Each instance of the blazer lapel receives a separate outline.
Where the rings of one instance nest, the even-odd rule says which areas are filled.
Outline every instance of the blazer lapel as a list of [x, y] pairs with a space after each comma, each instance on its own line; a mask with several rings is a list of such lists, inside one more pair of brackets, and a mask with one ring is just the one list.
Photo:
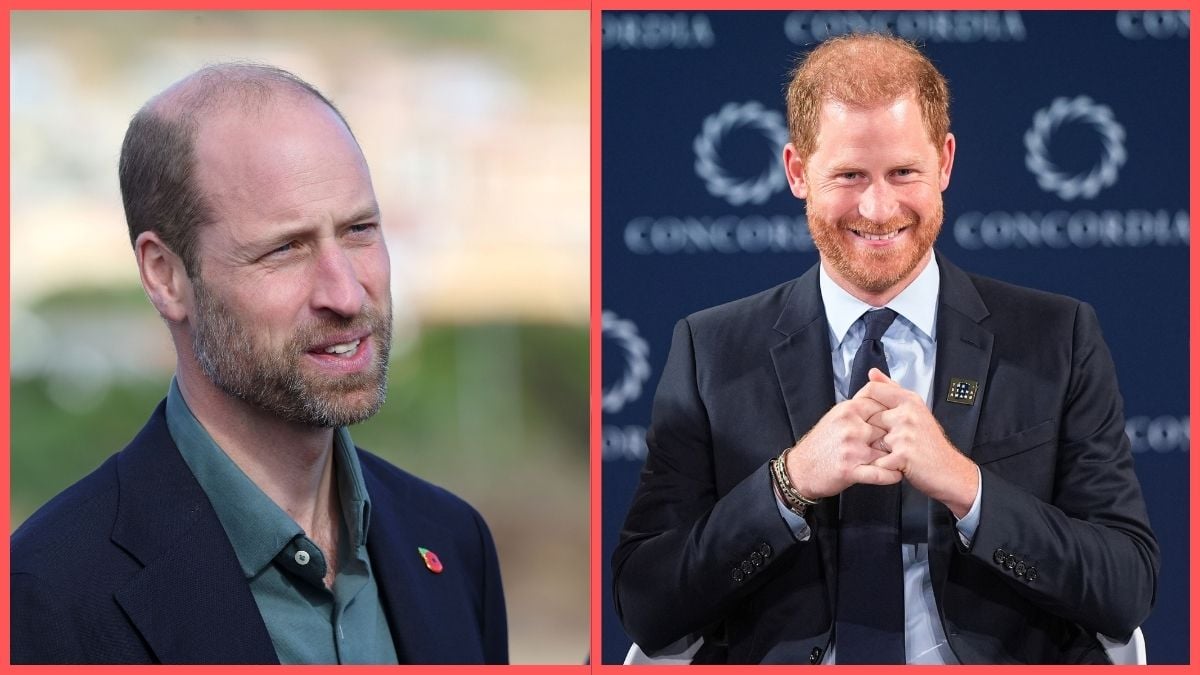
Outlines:
[[[986, 390], [994, 335], [979, 324], [989, 313], [968, 275], [938, 254], [940, 283], [933, 413], [954, 445], [969, 456]], [[790, 426], [797, 439], [809, 430], [834, 404], [832, 364], [827, 325], [818, 285], [818, 269], [815, 265], [797, 281], [774, 328], [785, 338], [770, 350], [788, 413]], [[837, 497], [823, 500], [814, 508], [815, 534], [825, 570], [826, 584], [830, 599], [836, 596], [839, 503]], [[947, 564], [954, 548], [956, 535], [953, 516], [943, 504], [931, 503], [929, 540], [931, 576], [937, 593], [946, 579]], [[976, 402], [972, 405], [950, 402], [946, 398], [952, 378], [975, 381], [977, 385]]]
[[278, 663], [274, 648], [230, 542], [208, 500], [181, 457], [166, 425], [164, 408], [161, 404], [140, 434], [117, 459], [120, 497], [111, 541], [127, 551], [145, 567], [114, 595], [157, 659], [164, 663]]
[[[813, 427], [835, 402], [829, 330], [819, 289], [818, 266], [814, 266], [797, 280], [774, 327], [785, 338], [770, 350], [777, 377], [785, 403], [793, 436], [797, 440]], [[822, 500], [814, 509], [814, 538], [822, 559], [829, 601], [836, 596], [839, 500], [835, 497]]]
[[[483, 662], [484, 656], [476, 631], [460, 628], [461, 624], [475, 622], [476, 599], [467, 597], [464, 589], [471, 586], [471, 581], [462, 579], [479, 563], [457, 557], [452, 534], [420, 516], [420, 505], [409, 503], [402, 487], [380, 481], [364, 461], [363, 474], [372, 502], [372, 520], [367, 540], [368, 551], [400, 664], [426, 664]], [[429, 569], [419, 553], [418, 548], [426, 548], [438, 555], [443, 566], [438, 574]]]
[[[436, 630], [437, 621], [430, 616], [442, 610], [437, 599], [428, 596], [425, 585], [438, 581], [421, 565], [417, 550], [419, 545], [408, 537], [402, 528], [385, 528], [376, 523], [368, 540], [368, 549], [372, 562], [372, 567], [384, 604], [389, 626], [400, 663], [436, 663], [457, 651], [454, 645], [447, 643], [443, 632]], [[375, 492], [371, 492], [373, 501]]]
[[[933, 413], [953, 445], [966, 455], [970, 456], [981, 409], [985, 403], [994, 334], [979, 324], [990, 313], [970, 279], [964, 272], [938, 255], [938, 262], [941, 273], [937, 334], [936, 363], [933, 385]], [[929, 537], [931, 575], [936, 593], [940, 594], [957, 537], [953, 516], [944, 505], [932, 501]], [[970, 404], [951, 402], [948, 397], [952, 379], [967, 380], [976, 383], [975, 401]]]

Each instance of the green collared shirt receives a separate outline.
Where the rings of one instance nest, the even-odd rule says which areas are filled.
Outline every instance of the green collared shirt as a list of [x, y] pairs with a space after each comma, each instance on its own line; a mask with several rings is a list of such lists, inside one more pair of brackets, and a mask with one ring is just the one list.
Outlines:
[[168, 428], [184, 459], [211, 502], [237, 556], [279, 658], [282, 664], [397, 664], [397, 656], [365, 546], [370, 519], [370, 504], [354, 444], [346, 427], [338, 428], [334, 435], [334, 467], [342, 515], [337, 556], [339, 563], [332, 590], [325, 586], [326, 555], [291, 517], [269, 498], [214, 441], [192, 413], [173, 378], [167, 399], [166, 412]]

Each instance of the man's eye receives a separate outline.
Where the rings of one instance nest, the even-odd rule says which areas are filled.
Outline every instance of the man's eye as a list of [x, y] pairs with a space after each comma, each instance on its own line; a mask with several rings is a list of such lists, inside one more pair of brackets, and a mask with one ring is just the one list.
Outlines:
[[296, 243], [294, 241], [290, 241], [270, 251], [267, 255], [270, 256], [278, 255], [284, 253], [286, 253], [292, 250], [296, 247]]
[[360, 234], [370, 232], [377, 228], [376, 223], [361, 223], [349, 227], [348, 230], [351, 234]]

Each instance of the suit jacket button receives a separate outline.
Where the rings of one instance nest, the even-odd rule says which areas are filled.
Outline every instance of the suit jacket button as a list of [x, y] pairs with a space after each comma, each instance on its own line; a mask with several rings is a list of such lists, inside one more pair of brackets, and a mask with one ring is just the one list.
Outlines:
[[1026, 566], [1024, 561], [1018, 561], [1014, 568], [1014, 573], [1019, 577], [1024, 577], [1026, 570]]
[[809, 664], [815, 665], [819, 663], [823, 655], [823, 650], [819, 647], [814, 647], [811, 651], [809, 657]]
[[994, 562], [999, 565], [1003, 564], [1006, 558], [1007, 554], [1002, 548], [998, 548], [994, 551], [993, 558]]
[[1005, 569], [1011, 570], [1014, 568], [1016, 560], [1015, 555], [1009, 554], [1004, 561], [1004, 565]]
[[762, 555], [756, 551], [751, 553], [750, 557], [750, 561], [752, 565], [756, 567], [761, 566], [763, 559]]
[[768, 543], [764, 542], [760, 544], [758, 551], [764, 558], [770, 557], [773, 552], [772, 547]]
[[1032, 566], [1028, 566], [1026, 571], [1025, 578], [1026, 582], [1032, 582], [1038, 577], [1038, 573], [1036, 567]]
[[739, 566], [732, 569], [732, 577], [735, 582], [740, 582], [744, 579], [745, 575]]
[[741, 563], [740, 567], [743, 572], [748, 575], [753, 572], [754, 568], [749, 561], [744, 560]]

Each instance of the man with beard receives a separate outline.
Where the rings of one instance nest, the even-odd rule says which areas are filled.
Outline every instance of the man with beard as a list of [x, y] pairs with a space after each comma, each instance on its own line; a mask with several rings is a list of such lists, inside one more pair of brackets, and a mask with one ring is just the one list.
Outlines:
[[629, 635], [650, 654], [683, 654], [694, 663], [1107, 663], [1099, 635], [1126, 641], [1150, 612], [1160, 558], [1133, 467], [1113, 364], [1088, 304], [965, 273], [931, 249], [942, 223], [941, 193], [948, 186], [956, 148], [950, 131], [945, 79], [916, 47], [887, 35], [835, 37], [812, 51], [798, 66], [787, 93], [790, 138], [782, 157], [791, 191], [804, 201], [820, 263], [796, 280], [744, 299], [693, 314], [679, 322], [654, 402], [645, 467], [613, 559], [615, 602]]
[[482, 517], [461, 500], [356, 448], [346, 427], [372, 416], [383, 404], [391, 326], [389, 258], [366, 161], [343, 116], [314, 88], [288, 72], [265, 66], [229, 63], [195, 72], [148, 102], [131, 121], [122, 149], [119, 179], [143, 288], [169, 328], [177, 353], [177, 370], [165, 400], [130, 445], [39, 510], [11, 537], [11, 654], [14, 663], [503, 663], [507, 661], [506, 617], [496, 554]]

